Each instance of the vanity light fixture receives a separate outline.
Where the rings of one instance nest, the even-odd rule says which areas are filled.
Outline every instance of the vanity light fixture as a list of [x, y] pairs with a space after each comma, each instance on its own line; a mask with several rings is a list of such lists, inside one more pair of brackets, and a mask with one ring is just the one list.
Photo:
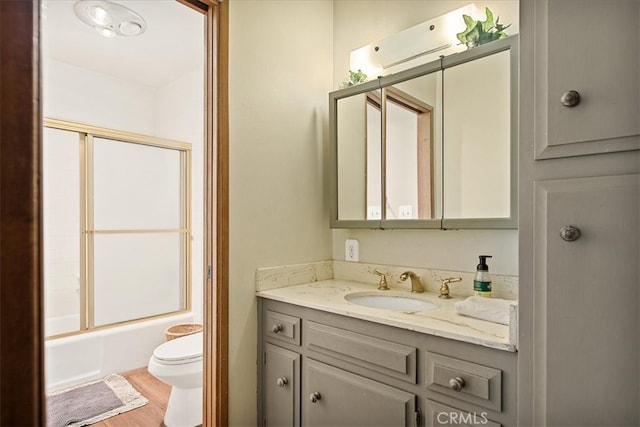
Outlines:
[[131, 37], [140, 35], [147, 29], [146, 21], [136, 12], [120, 4], [104, 0], [80, 0], [74, 4], [74, 11], [77, 17], [84, 23], [94, 28], [101, 36], [109, 38], [118, 36], [118, 35]]
[[468, 5], [384, 38], [350, 52], [350, 70], [360, 70], [369, 77], [376, 77], [391, 74], [435, 60], [438, 56], [450, 54], [465, 50], [466, 46], [457, 39], [456, 34], [465, 30], [465, 25], [461, 15], [465, 14], [474, 17], [482, 16], [481, 11], [472, 3]]

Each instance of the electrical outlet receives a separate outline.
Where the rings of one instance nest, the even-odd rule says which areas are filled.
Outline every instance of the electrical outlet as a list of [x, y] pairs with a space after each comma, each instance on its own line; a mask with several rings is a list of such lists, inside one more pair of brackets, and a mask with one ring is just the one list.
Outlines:
[[368, 206], [367, 220], [381, 219], [381, 207], [379, 206], [375, 206], [371, 205], [373, 206]]
[[399, 218], [402, 219], [411, 219], [413, 216], [412, 212], [413, 210], [411, 205], [402, 205], [400, 206], [399, 207]]
[[345, 261], [355, 262], [359, 262], [359, 242], [354, 239], [347, 239], [345, 242]]

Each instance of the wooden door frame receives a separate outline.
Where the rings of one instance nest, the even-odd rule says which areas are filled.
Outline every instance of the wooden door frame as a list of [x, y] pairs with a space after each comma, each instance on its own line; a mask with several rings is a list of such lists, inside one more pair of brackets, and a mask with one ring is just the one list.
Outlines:
[[228, 110], [228, 2], [209, 0], [198, 0], [207, 7], [206, 55], [207, 61], [205, 86], [206, 100], [205, 177], [205, 203], [207, 215], [204, 222], [205, 246], [205, 264], [208, 268], [204, 278], [204, 331], [203, 426], [228, 426], [228, 284], [229, 270], [228, 265], [229, 243], [229, 189]]
[[44, 337], [42, 323], [42, 283], [40, 197], [41, 191], [40, 172], [40, 140], [41, 126], [39, 78], [39, 4], [36, 0], [0, 2], [0, 241], [0, 425], [44, 425], [45, 414], [44, 395], [44, 366], [43, 359]]
[[[45, 408], [43, 308], [41, 192], [40, 160], [42, 120], [40, 82], [40, 0], [35, 0], [0, 1], [0, 310], [0, 425], [45, 425]], [[228, 3], [211, 0], [177, 0], [206, 14], [207, 23], [206, 126], [205, 202], [209, 208], [209, 214], [205, 220], [205, 265], [211, 266], [215, 274], [205, 275], [204, 315], [205, 335], [203, 426], [228, 425]]]

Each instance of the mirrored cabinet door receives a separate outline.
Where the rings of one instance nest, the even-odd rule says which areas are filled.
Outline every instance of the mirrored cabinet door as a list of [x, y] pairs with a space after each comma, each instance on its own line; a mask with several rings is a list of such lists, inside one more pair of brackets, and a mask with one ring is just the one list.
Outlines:
[[510, 51], [504, 51], [444, 69], [444, 141], [443, 172], [444, 218], [509, 218], [511, 193], [510, 170], [511, 147], [510, 126]]
[[382, 101], [380, 95], [380, 91], [373, 91], [366, 94], [366, 199], [366, 220], [380, 220], [382, 217], [382, 187], [383, 183], [382, 178], [382, 149], [383, 145], [382, 130]]
[[336, 100], [337, 119], [335, 123], [337, 139], [340, 143], [336, 146], [337, 178], [337, 215], [339, 220], [351, 221], [355, 220], [380, 219], [381, 197], [380, 192], [381, 182], [380, 178], [381, 164], [381, 127], [380, 90], [375, 90]]
[[332, 197], [331, 227], [339, 228], [517, 228], [517, 63], [517, 36], [511, 36], [415, 68], [379, 78], [377, 81], [333, 92], [329, 96], [332, 145]]
[[440, 218], [442, 214], [441, 207], [441, 163], [439, 159], [441, 151], [441, 72], [436, 72], [399, 83], [383, 89], [384, 103], [383, 115], [385, 124], [383, 128], [385, 147], [383, 160], [385, 165], [385, 220], [407, 220]]

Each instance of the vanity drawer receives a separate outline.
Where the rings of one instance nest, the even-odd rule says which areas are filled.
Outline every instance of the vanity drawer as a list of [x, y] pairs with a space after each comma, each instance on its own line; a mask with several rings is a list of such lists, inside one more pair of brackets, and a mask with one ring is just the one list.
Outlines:
[[430, 352], [426, 352], [425, 382], [428, 390], [434, 391], [475, 405], [497, 411], [502, 411], [502, 374], [501, 370]]
[[295, 317], [269, 310], [267, 310], [266, 317], [266, 321], [264, 325], [267, 337], [279, 340], [299, 346], [301, 343], [301, 323], [300, 318]]
[[417, 381], [416, 369], [417, 365], [416, 358], [417, 352], [416, 348], [384, 340], [370, 336], [326, 325], [308, 320], [305, 324], [305, 345], [308, 349], [337, 358], [404, 381], [415, 385]]

